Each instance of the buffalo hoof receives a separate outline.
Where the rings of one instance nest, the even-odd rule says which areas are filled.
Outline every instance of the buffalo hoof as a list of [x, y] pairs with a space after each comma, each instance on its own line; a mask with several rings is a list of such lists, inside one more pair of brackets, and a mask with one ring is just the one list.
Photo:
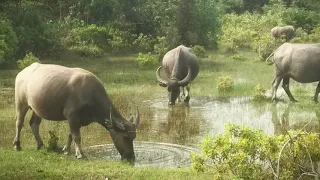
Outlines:
[[44, 144], [42, 143], [38, 145], [37, 144], [37, 148], [38, 150], [43, 148], [44, 146]]
[[70, 151], [65, 145], [62, 150], [62, 151], [65, 155], [69, 155], [70, 153]]
[[191, 97], [187, 96], [184, 101], [185, 103], [189, 103], [190, 99], [190, 98]]
[[81, 155], [76, 155], [77, 160], [78, 159], [81, 159], [86, 160], [88, 158], [84, 155], [79, 154]]
[[175, 102], [170, 102], [167, 104], [171, 105], [175, 105]]
[[19, 141], [16, 141], [12, 144], [14, 145], [14, 149], [18, 151], [21, 151], [22, 149]]

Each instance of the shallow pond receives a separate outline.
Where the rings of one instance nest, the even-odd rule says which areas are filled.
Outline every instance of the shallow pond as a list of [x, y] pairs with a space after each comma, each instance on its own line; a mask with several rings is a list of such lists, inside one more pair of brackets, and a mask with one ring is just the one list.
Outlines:
[[[204, 97], [193, 97], [188, 107], [183, 102], [172, 107], [169, 107], [165, 98], [161, 98], [144, 102], [151, 112], [150, 119], [143, 122], [143, 127], [138, 135], [140, 139], [148, 140], [149, 144], [144, 141], [135, 141], [135, 147], [137, 159], [136, 166], [178, 167], [181, 167], [190, 165], [189, 153], [197, 151], [196, 149], [206, 134], [215, 135], [224, 132], [224, 127], [228, 122], [243, 125], [247, 125], [252, 128], [259, 129], [270, 135], [279, 134], [283, 133], [289, 129], [306, 127], [308, 131], [318, 131], [319, 127], [319, 113], [314, 109], [299, 111], [292, 110], [296, 104], [287, 102], [269, 103], [253, 103], [250, 98], [241, 98], [219, 99]], [[103, 145], [91, 147], [91, 158], [101, 157], [105, 159], [114, 158], [117, 153], [113, 145]], [[180, 144], [176, 147], [172, 144]]]
[[[224, 132], [224, 126], [229, 122], [242, 125], [247, 125], [253, 128], [260, 129], [269, 134], [280, 134], [289, 129], [296, 128], [300, 128], [306, 125], [307, 131], [318, 131], [320, 114], [317, 108], [309, 108], [299, 109], [296, 104], [286, 102], [270, 103], [272, 102], [258, 103], [253, 103], [251, 99], [246, 97], [240, 98], [231, 98], [219, 99], [207, 97], [192, 97], [188, 107], [182, 102], [170, 108], [167, 104], [167, 98], [161, 97], [151, 100], [145, 100], [140, 107], [140, 112], [142, 116], [142, 121], [134, 145], [136, 156], [136, 166], [177, 167], [190, 166], [189, 154], [192, 152], [198, 152], [197, 148], [206, 134], [215, 135]], [[86, 147], [85, 152], [89, 159], [95, 159], [100, 158], [108, 160], [119, 160], [120, 158], [111, 141], [110, 137], [102, 127], [96, 124], [92, 124], [81, 129], [83, 147]], [[15, 133], [14, 108], [0, 109], [0, 147], [10, 148]], [[54, 131], [59, 138], [59, 145], [63, 145], [69, 130], [66, 122], [60, 122], [42, 121], [40, 128], [44, 141], [48, 141], [48, 131]], [[22, 147], [35, 147], [35, 142], [27, 119], [22, 130]]]

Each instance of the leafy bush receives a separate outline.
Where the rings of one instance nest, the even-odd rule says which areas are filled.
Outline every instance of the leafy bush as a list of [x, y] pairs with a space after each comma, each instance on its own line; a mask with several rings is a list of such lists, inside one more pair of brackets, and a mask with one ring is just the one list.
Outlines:
[[316, 133], [307, 133], [300, 131], [290, 131], [285, 135], [271, 136], [264, 133], [260, 130], [252, 130], [247, 126], [242, 126], [231, 124], [225, 125], [225, 134], [220, 134], [213, 137], [206, 136], [200, 145], [201, 151], [201, 155], [193, 153], [191, 157], [194, 169], [198, 171], [204, 171], [213, 169], [217, 170], [220, 174], [227, 174], [234, 179], [298, 179], [300, 176], [305, 178], [305, 176], [316, 176], [319, 174], [318, 169], [315, 169], [317, 163], [320, 159], [320, 153], [319, 149], [320, 141]]
[[65, 48], [71, 51], [84, 56], [99, 56], [103, 55], [103, 50], [107, 48], [108, 46], [108, 37], [110, 40], [110, 35], [109, 35], [106, 27], [100, 27], [93, 24], [91, 25], [85, 26], [83, 21], [71, 20], [73, 21], [66, 20], [65, 24], [64, 25], [66, 29], [68, 27], [72, 29], [66, 32], [69, 32], [64, 36], [62, 36], [61, 42]]
[[157, 53], [157, 57], [158, 61], [161, 61], [164, 55], [167, 53], [168, 49], [167, 42], [165, 37], [157, 37], [157, 42], [154, 46], [154, 51], [156, 55]]
[[76, 45], [69, 47], [69, 50], [73, 52], [82, 56], [86, 56], [99, 57], [103, 55], [103, 50], [97, 46], [93, 44], [87, 44], [83, 43], [83, 44]]
[[217, 84], [218, 92], [222, 93], [226, 92], [230, 92], [233, 88], [233, 83], [232, 79], [228, 76], [221, 76], [223, 77], [218, 77], [217, 82]]
[[151, 52], [150, 52], [146, 54], [140, 53], [139, 53], [137, 58], [136, 61], [138, 64], [140, 68], [145, 68], [156, 65], [158, 62], [157, 60], [157, 56], [151, 54]]
[[208, 57], [206, 53], [206, 49], [202, 46], [198, 45], [196, 45], [192, 47], [192, 50], [197, 57], [200, 58], [204, 58]]
[[137, 38], [133, 43], [134, 46], [136, 46], [132, 49], [138, 50], [140, 52], [149, 52], [153, 51], [154, 47], [155, 42], [156, 44], [156, 39], [152, 38], [151, 36], [145, 35], [141, 33], [140, 33], [138, 37]]
[[265, 94], [266, 90], [259, 84], [260, 85], [255, 86], [253, 92], [253, 100], [256, 101], [262, 101], [267, 99], [267, 96]]
[[111, 37], [108, 41], [111, 48], [111, 51], [114, 53], [126, 53], [132, 50], [132, 45], [134, 41], [137, 37], [135, 33], [135, 28], [133, 23], [122, 21], [113, 21], [115, 22], [108, 23], [106, 26], [108, 33]]
[[17, 63], [19, 69], [21, 70], [27, 67], [33, 63], [36, 62], [41, 63], [39, 59], [38, 58], [34, 56], [32, 52], [29, 52], [22, 60], [18, 60]]
[[7, 61], [11, 59], [17, 48], [18, 41], [15, 33], [9, 23], [2, 21], [0, 21], [0, 64], [2, 64]]
[[275, 50], [276, 50], [278, 46], [284, 42], [284, 40], [280, 39], [275, 41], [269, 36], [265, 35], [258, 38], [256, 38], [253, 43], [252, 47], [254, 51], [258, 54], [259, 58], [261, 61], [265, 61], [268, 56]]

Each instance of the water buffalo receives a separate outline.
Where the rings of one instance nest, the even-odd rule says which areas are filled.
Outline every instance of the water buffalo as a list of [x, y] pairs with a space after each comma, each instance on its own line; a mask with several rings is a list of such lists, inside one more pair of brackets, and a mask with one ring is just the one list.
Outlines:
[[[185, 96], [184, 103], [188, 103], [190, 99], [189, 93], [190, 89], [189, 85], [191, 81], [195, 79], [198, 74], [199, 70], [199, 65], [196, 57], [192, 51], [192, 49], [181, 45], [167, 52], [164, 56], [162, 62], [162, 66], [159, 67], [156, 72], [156, 76], [160, 86], [167, 87], [169, 94], [169, 105], [174, 105], [176, 100], [180, 94], [180, 87], [182, 88], [183, 96]], [[163, 67], [166, 77], [164, 78], [160, 76], [160, 71]], [[184, 87], [186, 87], [186, 93], [185, 95]]]
[[[291, 101], [296, 102], [291, 93], [289, 89], [289, 79], [291, 78], [298, 82], [303, 83], [308, 83], [320, 81], [320, 44], [302, 44], [284, 43], [273, 53], [266, 59], [267, 63], [272, 56], [273, 56], [271, 65], [274, 64], [275, 72], [275, 77], [272, 83], [273, 88], [272, 95], [273, 93], [272, 99], [276, 101], [276, 91], [282, 79], [282, 86]], [[318, 95], [320, 91], [320, 84], [319, 82], [313, 98], [316, 103], [318, 100]]]
[[32, 116], [30, 121], [30, 125], [37, 143], [37, 148], [44, 146], [39, 133], [39, 127], [42, 118], [47, 120], [58, 121], [68, 120], [70, 132], [63, 150], [67, 155], [70, 151], [70, 147], [73, 137], [75, 142], [75, 152], [77, 158], [86, 158], [81, 147], [81, 141], [80, 128], [94, 122], [98, 123], [108, 130], [113, 141], [123, 160], [134, 162], [135, 156], [133, 146], [133, 141], [136, 136], [136, 131], [140, 121], [138, 108], [136, 108], [138, 114], [134, 119], [131, 115], [130, 122], [124, 119], [119, 112], [113, 105], [106, 92], [102, 84], [96, 76], [90, 72], [80, 68], [70, 68], [58, 65], [34, 63], [24, 69], [16, 76], [15, 85], [16, 128], [16, 135], [13, 144], [16, 150], [21, 150], [20, 139], [20, 134], [28, 108], [32, 110]]
[[277, 26], [271, 29], [271, 33], [272, 37], [275, 37], [273, 38], [278, 39], [283, 35], [285, 36], [286, 41], [288, 41], [295, 37], [296, 36], [295, 29], [293, 26], [289, 25], [283, 27]]

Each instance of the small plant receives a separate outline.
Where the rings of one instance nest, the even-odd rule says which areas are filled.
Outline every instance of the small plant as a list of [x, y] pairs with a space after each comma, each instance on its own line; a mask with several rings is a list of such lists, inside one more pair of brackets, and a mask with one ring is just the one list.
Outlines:
[[202, 46], [198, 45], [196, 45], [192, 47], [192, 50], [197, 57], [200, 58], [204, 58], [208, 57], [206, 53], [206, 49]]
[[138, 64], [140, 68], [146, 68], [157, 64], [158, 63], [157, 58], [157, 56], [151, 54], [151, 52], [146, 53], [148, 54], [139, 53], [137, 58], [136, 61]]
[[29, 52], [22, 60], [18, 60], [17, 63], [19, 69], [21, 70], [27, 67], [33, 63], [36, 62], [41, 63], [39, 59], [38, 58], [34, 56], [32, 52]]
[[244, 61], [248, 59], [242, 55], [238, 54], [236, 54], [232, 56], [233, 59], [239, 61]]
[[47, 149], [46, 147], [47, 151], [56, 151], [58, 148], [58, 142], [59, 138], [57, 137], [53, 131], [49, 131], [49, 137], [50, 135], [48, 142]]
[[266, 100], [267, 98], [267, 96], [265, 94], [266, 90], [259, 84], [260, 85], [255, 86], [253, 92], [253, 100], [258, 101]]
[[220, 93], [229, 92], [233, 89], [233, 84], [234, 84], [232, 80], [229, 76], [221, 76], [223, 77], [219, 77], [217, 80], [217, 86], [218, 90]]

